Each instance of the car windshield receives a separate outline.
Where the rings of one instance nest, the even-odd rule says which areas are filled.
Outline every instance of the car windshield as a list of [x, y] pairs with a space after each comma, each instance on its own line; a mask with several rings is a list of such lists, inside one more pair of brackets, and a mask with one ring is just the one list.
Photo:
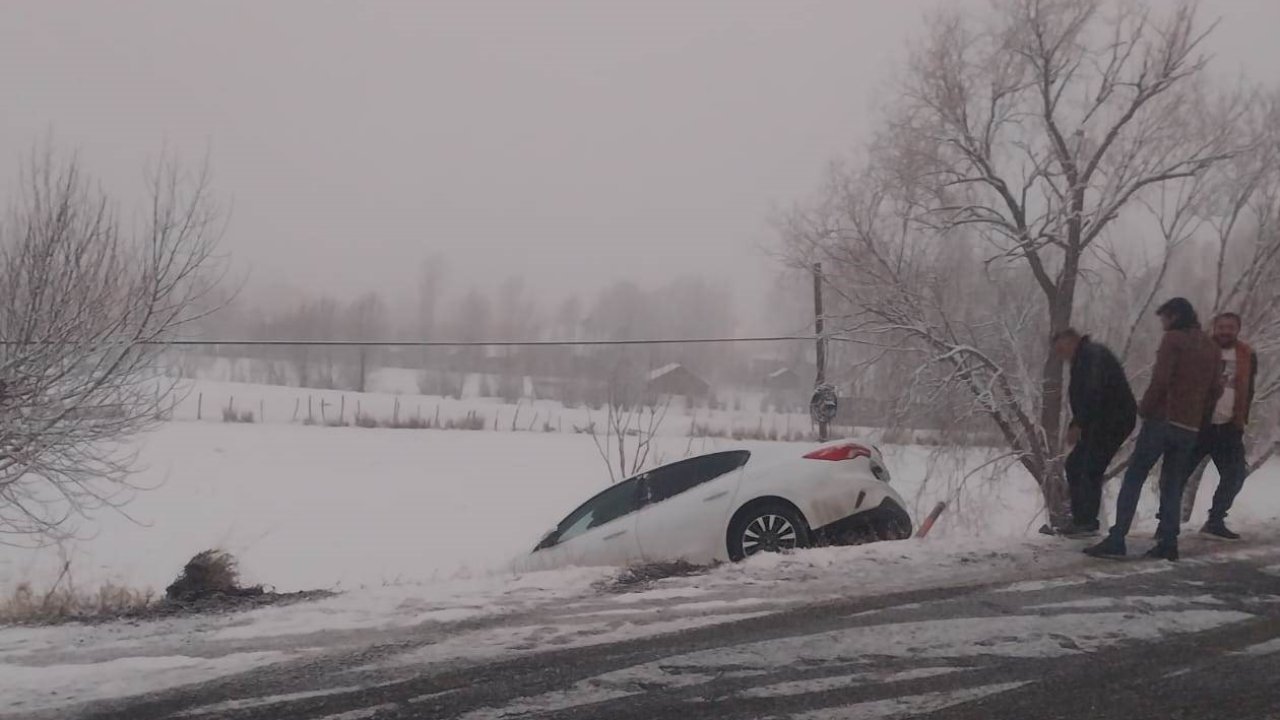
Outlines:
[[628, 514], [637, 508], [636, 490], [639, 482], [638, 478], [632, 478], [607, 489], [582, 505], [572, 513], [560, 524], [555, 543], [565, 542], [593, 528], [598, 527]]

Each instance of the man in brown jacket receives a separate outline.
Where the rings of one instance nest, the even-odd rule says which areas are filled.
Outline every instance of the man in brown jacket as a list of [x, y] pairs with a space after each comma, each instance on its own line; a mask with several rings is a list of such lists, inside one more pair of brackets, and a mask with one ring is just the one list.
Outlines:
[[1236, 541], [1241, 537], [1226, 526], [1225, 519], [1248, 474], [1244, 437], [1254, 396], [1258, 365], [1257, 356], [1251, 347], [1239, 338], [1241, 319], [1238, 314], [1227, 312], [1215, 317], [1213, 324], [1213, 340], [1219, 346], [1222, 360], [1222, 391], [1213, 408], [1211, 420], [1201, 433], [1188, 466], [1190, 472], [1207, 457], [1212, 459], [1218, 471], [1220, 479], [1208, 520], [1200, 532], [1207, 537]]
[[1165, 330], [1158, 352], [1150, 383], [1137, 410], [1143, 422], [1117, 501], [1116, 521], [1106, 540], [1084, 551], [1094, 557], [1123, 557], [1126, 553], [1125, 539], [1130, 530], [1143, 486], [1156, 463], [1162, 461], [1159, 527], [1157, 531], [1158, 543], [1146, 556], [1171, 560], [1178, 559], [1177, 543], [1183, 483], [1189, 474], [1188, 464], [1195, 449], [1198, 434], [1206, 422], [1220, 391], [1221, 363], [1219, 348], [1201, 328], [1192, 304], [1184, 298], [1174, 298], [1156, 310]]

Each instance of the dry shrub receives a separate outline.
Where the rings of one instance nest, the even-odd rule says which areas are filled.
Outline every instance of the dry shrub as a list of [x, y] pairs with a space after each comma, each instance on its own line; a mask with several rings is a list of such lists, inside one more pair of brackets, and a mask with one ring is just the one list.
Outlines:
[[230, 423], [245, 423], [247, 424], [255, 422], [255, 415], [252, 410], [238, 411], [232, 407], [224, 407], [222, 410], [222, 416], [223, 422]]
[[261, 586], [244, 588], [239, 585], [238, 561], [230, 554], [221, 550], [211, 549], [199, 553], [189, 561], [175, 580], [166, 590], [166, 598], [170, 601], [185, 602], [220, 595], [232, 596], [239, 595], [262, 594], [263, 590]]
[[431, 429], [432, 424], [430, 419], [417, 416], [413, 416], [392, 424], [391, 427], [395, 429]]
[[888, 445], [905, 446], [915, 444], [915, 438], [914, 433], [910, 428], [896, 427], [885, 429], [879, 441], [883, 444]]
[[29, 583], [19, 584], [8, 597], [0, 597], [0, 624], [49, 625], [70, 622], [104, 622], [125, 619], [146, 620], [191, 614], [236, 612], [274, 605], [288, 604], [331, 597], [334, 593], [321, 590], [286, 593], [266, 592], [261, 586], [241, 587], [235, 558], [223, 550], [206, 550], [192, 558], [166, 593], [166, 597], [157, 599], [150, 590], [142, 591], [110, 583], [88, 592], [77, 591], [71, 578], [69, 563], [65, 563], [61, 574], [50, 590], [38, 594]]
[[643, 589], [659, 580], [676, 577], [685, 577], [704, 574], [711, 568], [693, 564], [683, 561], [642, 564], [627, 567], [612, 579], [599, 585], [598, 589], [607, 592], [628, 592]]
[[95, 591], [80, 592], [69, 582], [64, 585], [61, 578], [48, 592], [37, 594], [29, 583], [20, 583], [7, 598], [0, 598], [0, 625], [50, 624], [122, 617], [141, 613], [153, 603], [153, 593], [109, 583], [103, 585]]
[[717, 437], [721, 435], [712, 427], [710, 423], [699, 422], [695, 420], [690, 424], [689, 437], [694, 438], [708, 438]]
[[487, 425], [485, 416], [475, 411], [469, 411], [465, 417], [460, 419], [449, 418], [444, 425], [444, 429], [451, 430], [463, 430], [480, 431], [485, 430]]

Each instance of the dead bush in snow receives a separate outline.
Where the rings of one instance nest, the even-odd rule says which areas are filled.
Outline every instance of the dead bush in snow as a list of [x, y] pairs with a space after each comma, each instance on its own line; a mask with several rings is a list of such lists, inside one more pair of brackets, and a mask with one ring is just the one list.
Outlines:
[[60, 575], [49, 589], [38, 592], [31, 583], [20, 583], [8, 597], [0, 597], [0, 625], [49, 625], [70, 622], [105, 622], [123, 619], [146, 620], [181, 615], [233, 612], [331, 597], [333, 592], [318, 590], [289, 593], [277, 593], [264, 590], [261, 586], [241, 587], [235, 559], [224, 551], [210, 550], [199, 554], [189, 561], [163, 598], [157, 599], [152, 590], [141, 590], [107, 582], [93, 590], [82, 590], [73, 582], [70, 563], [65, 561]]
[[244, 588], [239, 585], [239, 576], [238, 563], [234, 556], [224, 551], [212, 549], [198, 553], [188, 562], [175, 580], [166, 590], [166, 598], [171, 601], [190, 601], [217, 595], [254, 595], [263, 593], [263, 588], [259, 586]]
[[484, 415], [475, 411], [469, 411], [465, 417], [459, 419], [451, 418], [445, 421], [443, 428], [449, 430], [458, 430], [481, 431], [485, 430], [487, 426], [486, 419]]
[[48, 624], [127, 616], [141, 612], [151, 605], [154, 599], [153, 593], [108, 583], [92, 591], [80, 591], [69, 584], [63, 585], [61, 580], [50, 590], [37, 593], [29, 583], [20, 583], [8, 597], [0, 599], [0, 625]]
[[705, 566], [697, 565], [682, 561], [651, 563], [627, 567], [613, 578], [598, 585], [597, 589], [606, 592], [631, 592], [641, 590], [660, 580], [676, 577], [685, 577], [704, 574], [711, 568]]
[[250, 424], [255, 422], [256, 418], [254, 412], [249, 410], [238, 411], [233, 408], [223, 408], [222, 415], [223, 421], [229, 423], [241, 423]]

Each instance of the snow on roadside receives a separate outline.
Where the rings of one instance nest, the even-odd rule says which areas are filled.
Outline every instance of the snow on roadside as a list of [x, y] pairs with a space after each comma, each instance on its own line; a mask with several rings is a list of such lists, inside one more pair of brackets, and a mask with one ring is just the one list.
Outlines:
[[248, 613], [233, 625], [217, 632], [213, 639], [234, 640], [351, 630], [384, 630], [419, 626], [430, 623], [444, 624], [529, 610], [588, 593], [594, 584], [606, 581], [618, 572], [611, 568], [568, 568], [560, 570], [509, 576], [497, 575], [467, 581], [452, 581], [357, 591], [314, 603], [268, 608]]
[[918, 716], [1016, 689], [1028, 683], [1022, 682], [987, 685], [955, 691], [934, 693], [861, 703], [838, 708], [824, 709], [792, 716], [793, 720], [846, 720], [853, 717], [862, 720], [893, 720]]
[[1253, 656], [1265, 656], [1280, 653], [1280, 639], [1274, 639], [1250, 646], [1239, 652], [1238, 654]]
[[611, 578], [617, 570], [602, 568], [573, 568], [515, 576], [495, 576], [478, 579], [354, 591], [325, 599], [225, 615], [203, 615], [144, 622], [121, 622], [87, 625], [76, 623], [46, 627], [0, 627], [0, 662], [34, 663], [55, 660], [64, 653], [82, 657], [103, 653], [145, 653], [152, 649], [178, 643], [207, 643], [210, 647], [270, 646], [290, 637], [305, 639], [316, 634], [332, 636], [349, 631], [395, 631], [400, 629], [443, 626], [484, 617], [497, 617], [568, 602], [593, 592], [593, 585]]
[[744, 698], [768, 698], [817, 693], [847, 688], [854, 685], [863, 685], [875, 683], [889, 683], [934, 677], [964, 671], [959, 667], [926, 667], [898, 672], [863, 672], [776, 683], [747, 689], [737, 694]]
[[[159, 657], [201, 654], [211, 665], [191, 665], [190, 674], [175, 676], [174, 683], [212, 677], [222, 658], [257, 658], [256, 663], [283, 662], [313, 651], [332, 651], [377, 641], [379, 637], [424, 638], [422, 648], [406, 654], [393, 663], [401, 667], [612, 642], [756, 618], [781, 610], [822, 600], [922, 587], [988, 581], [1005, 571], [1017, 576], [1036, 570], [1046, 571], [1075, 562], [1078, 555], [1046, 538], [1000, 549], [960, 549], [948, 543], [908, 541], [847, 548], [816, 549], [787, 556], [764, 556], [689, 577], [672, 578], [623, 593], [601, 592], [596, 586], [616, 576], [615, 568], [576, 569], [353, 591], [328, 599], [231, 615], [171, 618], [153, 622], [0, 629], [0, 663], [39, 678], [47, 669], [52, 682], [93, 684], [102, 667]], [[0, 713], [18, 709], [4, 692]], [[117, 686], [117, 694], [135, 694], [137, 687]]]
[[0, 663], [0, 712], [31, 712], [115, 697], [157, 691], [251, 670], [284, 659], [285, 654], [276, 652], [249, 652], [210, 658], [177, 655], [165, 656], [124, 657], [102, 662], [33, 667]]

